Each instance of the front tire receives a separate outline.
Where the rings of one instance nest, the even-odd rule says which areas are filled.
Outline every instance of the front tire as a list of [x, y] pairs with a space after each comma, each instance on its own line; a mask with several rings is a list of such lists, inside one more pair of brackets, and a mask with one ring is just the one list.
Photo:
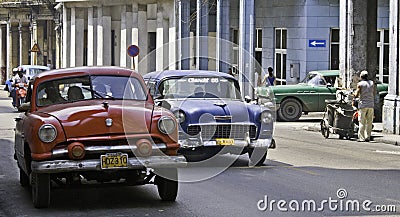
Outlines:
[[50, 202], [50, 175], [48, 174], [32, 173], [31, 175], [32, 179], [31, 184], [32, 182], [32, 196], [33, 204], [35, 208], [45, 208], [49, 206]]
[[155, 182], [157, 186], [159, 195], [162, 200], [165, 201], [175, 201], [177, 196], [178, 190], [178, 180], [177, 169], [163, 169], [165, 170], [157, 171], [156, 173]]
[[20, 184], [22, 187], [26, 187], [29, 186], [30, 182], [29, 181], [29, 177], [20, 167], [19, 169], [19, 174], [20, 172], [19, 177], [20, 177], [19, 180]]
[[278, 115], [280, 119], [287, 122], [292, 121], [296, 121], [301, 117], [302, 113], [302, 106], [300, 102], [296, 99], [292, 98], [287, 98], [289, 99], [285, 99], [281, 104], [281, 106], [278, 111]]
[[256, 149], [252, 148], [254, 149], [250, 149], [248, 153], [249, 157], [249, 166], [262, 166], [264, 163], [266, 159], [268, 150], [266, 149]]

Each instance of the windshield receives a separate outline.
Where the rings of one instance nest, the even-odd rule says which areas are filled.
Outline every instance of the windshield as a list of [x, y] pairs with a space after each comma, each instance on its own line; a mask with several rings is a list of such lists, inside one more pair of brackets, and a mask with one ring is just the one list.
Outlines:
[[161, 98], [165, 99], [180, 98], [220, 98], [237, 100], [241, 100], [241, 96], [237, 86], [235, 84], [234, 80], [221, 77], [182, 77], [178, 78], [172, 78], [164, 81], [159, 85], [158, 89], [158, 93], [161, 94]]
[[32, 68], [30, 68], [28, 74], [31, 75], [36, 75], [42, 72], [46, 71], [46, 69]]
[[320, 86], [322, 85], [326, 85], [327, 83], [324, 78], [324, 77], [319, 74], [309, 73], [303, 81], [303, 83], [305, 83], [309, 85]]
[[92, 76], [68, 77], [49, 81], [39, 84], [37, 91], [37, 106], [44, 106], [56, 104], [73, 102], [77, 101], [90, 100], [97, 98], [104, 98], [124, 100], [146, 100], [146, 94], [143, 87], [138, 79], [132, 77], [116, 76], [106, 75], [108, 76]]

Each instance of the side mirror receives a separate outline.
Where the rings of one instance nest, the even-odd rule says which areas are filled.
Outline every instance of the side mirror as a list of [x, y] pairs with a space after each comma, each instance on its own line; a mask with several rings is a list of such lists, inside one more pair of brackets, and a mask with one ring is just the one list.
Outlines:
[[245, 96], [244, 98], [247, 103], [250, 103], [251, 101], [252, 100], [250, 96]]
[[165, 108], [169, 110], [170, 110], [172, 106], [171, 105], [171, 104], [164, 100], [155, 100], [155, 104], [156, 106], [160, 106]]
[[161, 106], [162, 105], [162, 101], [161, 100], [157, 100], [156, 98], [155, 103], [156, 106]]
[[31, 103], [30, 102], [26, 102], [28, 103], [24, 103], [20, 105], [22, 106], [18, 107], [18, 111], [21, 112], [25, 112], [29, 111], [31, 107]]

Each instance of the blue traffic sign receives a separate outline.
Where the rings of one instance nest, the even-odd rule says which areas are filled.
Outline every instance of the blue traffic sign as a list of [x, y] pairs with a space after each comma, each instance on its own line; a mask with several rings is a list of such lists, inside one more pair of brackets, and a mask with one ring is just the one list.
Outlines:
[[138, 55], [140, 50], [139, 51], [139, 47], [135, 45], [130, 45], [127, 49], [127, 54], [132, 57], [134, 57]]
[[309, 47], [326, 47], [326, 40], [309, 40]]

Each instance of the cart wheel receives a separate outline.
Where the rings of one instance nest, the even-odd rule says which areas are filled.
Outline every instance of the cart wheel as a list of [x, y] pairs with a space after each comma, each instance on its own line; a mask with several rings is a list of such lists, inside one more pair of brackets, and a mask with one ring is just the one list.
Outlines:
[[323, 119], [325, 120], [321, 120], [321, 134], [326, 138], [330, 137], [329, 136], [329, 123], [328, 125], [327, 120]]
[[355, 126], [353, 122], [351, 125], [351, 127], [348, 133], [348, 138], [349, 140], [355, 136], [355, 132], [354, 134], [355, 130]]

